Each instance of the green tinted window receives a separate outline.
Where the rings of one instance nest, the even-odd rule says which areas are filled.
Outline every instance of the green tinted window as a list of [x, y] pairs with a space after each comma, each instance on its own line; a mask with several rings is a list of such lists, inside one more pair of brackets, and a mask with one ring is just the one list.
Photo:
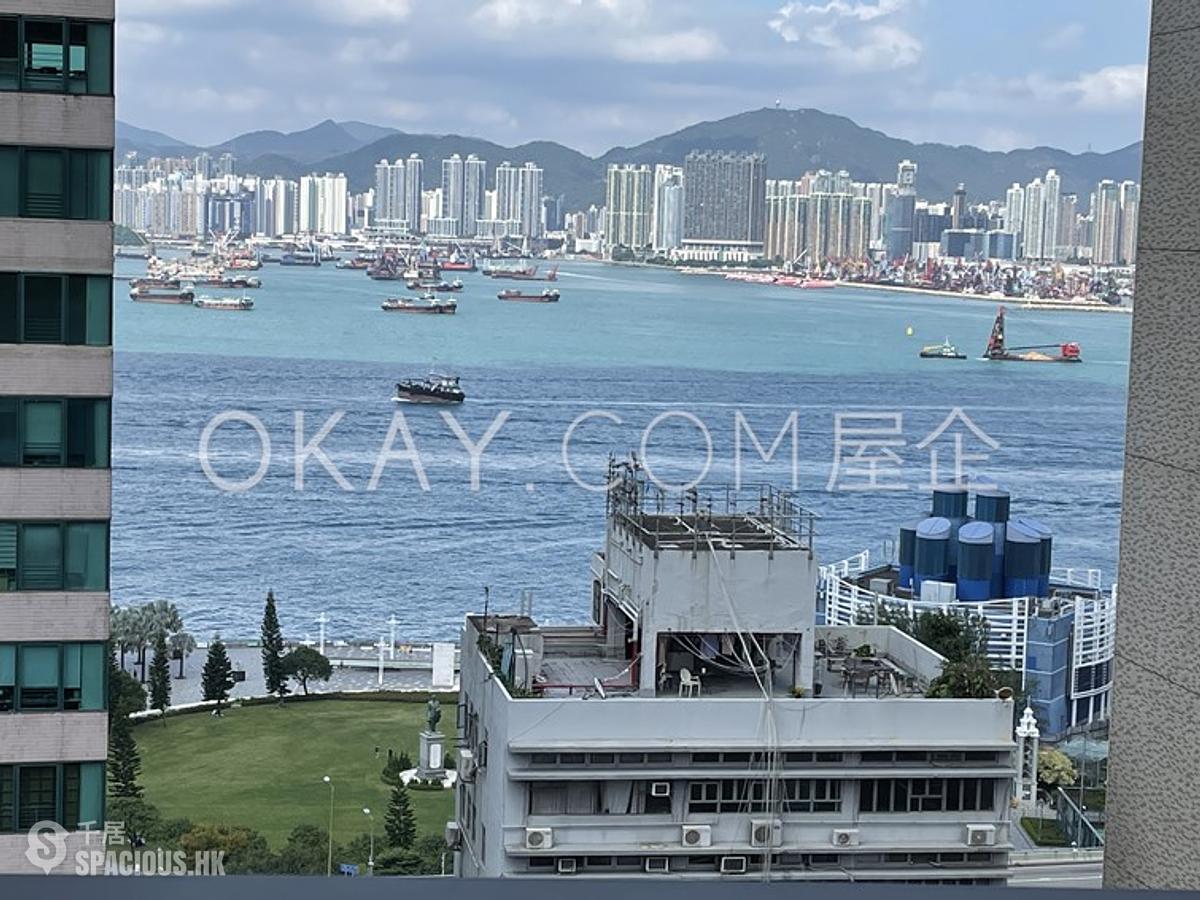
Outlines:
[[18, 38], [18, 20], [14, 17], [0, 17], [0, 90], [15, 90], [18, 86], [19, 43]]
[[17, 830], [27, 830], [39, 822], [47, 820], [56, 820], [58, 811], [57, 794], [58, 771], [56, 766], [21, 766], [18, 770], [18, 788], [19, 796]]
[[[24, 201], [24, 216], [39, 218], [64, 218], [67, 213], [67, 193], [68, 175], [67, 164], [68, 152], [56, 149], [25, 149]], [[73, 160], [77, 155], [71, 152], [70, 156]]]
[[69, 523], [66, 527], [66, 590], [103, 591], [108, 590], [108, 523]]
[[111, 23], [88, 23], [87, 28], [87, 93], [106, 95], [112, 93], [113, 62], [113, 36]]
[[28, 343], [58, 343], [62, 341], [63, 329], [63, 278], [55, 275], [26, 275], [23, 280], [24, 310], [24, 341]]
[[18, 466], [21, 460], [19, 423], [20, 419], [20, 401], [15, 398], [0, 398], [0, 466]]
[[0, 273], [0, 343], [16, 343], [20, 341], [20, 311], [19, 288], [20, 275], [13, 273]]
[[23, 419], [22, 464], [28, 466], [50, 465], [55, 466], [62, 465], [64, 456], [64, 425], [63, 402], [55, 400], [26, 400], [23, 406]]
[[0, 216], [10, 217], [19, 215], [20, 179], [20, 155], [18, 149], [14, 147], [0, 147]]
[[64, 20], [46, 20], [24, 19], [23, 75], [22, 89], [32, 91], [62, 91], [64, 87]]
[[58, 524], [26, 524], [20, 528], [20, 539], [18, 551], [18, 561], [21, 572], [21, 586], [23, 590], [61, 590], [63, 586], [63, 561], [62, 530]]

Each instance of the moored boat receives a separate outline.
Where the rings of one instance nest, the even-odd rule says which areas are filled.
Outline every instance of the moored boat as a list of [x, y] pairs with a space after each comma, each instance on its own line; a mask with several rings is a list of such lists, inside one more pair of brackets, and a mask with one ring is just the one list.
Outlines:
[[194, 299], [194, 291], [189, 287], [177, 287], [171, 288], [165, 287], [144, 285], [131, 288], [130, 297], [132, 301], [165, 304], [176, 304], [183, 305], [192, 303]]
[[943, 359], [967, 359], [966, 354], [960, 352], [947, 338], [943, 343], [924, 346], [918, 355], [922, 358]]
[[559, 291], [552, 289], [548, 289], [538, 293], [529, 293], [519, 290], [506, 290], [502, 291], [497, 294], [498, 299], [509, 301], [541, 302], [544, 303], [557, 302], [560, 298]]
[[419, 297], [388, 298], [381, 304], [381, 308], [385, 311], [424, 314], [455, 314], [457, 307], [457, 301], [452, 298], [440, 298], [429, 292]]
[[214, 297], [203, 295], [193, 299], [193, 304], [196, 308], [229, 311], [251, 311], [254, 306], [254, 301], [247, 297], [234, 297], [230, 296], [220, 297]]
[[397, 383], [394, 402], [403, 403], [446, 404], [459, 404], [465, 400], [465, 394], [460, 386], [459, 377], [432, 373], [428, 377], [418, 380], [405, 380]]

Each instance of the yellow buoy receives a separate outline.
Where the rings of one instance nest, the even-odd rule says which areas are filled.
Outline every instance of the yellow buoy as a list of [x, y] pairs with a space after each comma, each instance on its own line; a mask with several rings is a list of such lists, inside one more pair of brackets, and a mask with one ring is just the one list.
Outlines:
[[907, 326], [906, 330], [906, 334], [907, 336], [911, 336], [914, 334], [914, 330], [912, 326]]

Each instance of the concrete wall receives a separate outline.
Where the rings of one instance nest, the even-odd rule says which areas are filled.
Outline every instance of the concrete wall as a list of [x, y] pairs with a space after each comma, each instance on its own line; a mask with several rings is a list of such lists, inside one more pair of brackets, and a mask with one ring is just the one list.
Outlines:
[[[46, 272], [72, 274], [104, 274], [113, 271], [113, 225], [107, 222], [22, 218], [0, 218], [0, 271]], [[0, 133], [0, 142], [4, 141], [7, 129]]]
[[115, 0], [0, 0], [0, 14], [18, 13], [51, 16], [65, 16], [94, 19], [114, 19]]
[[[0, 873], [20, 875], [44, 875], [43, 870], [34, 866], [25, 855], [29, 845], [27, 833], [19, 834], [0, 834]], [[76, 854], [88, 850], [97, 850], [101, 848], [99, 837], [94, 832], [90, 837], [91, 844], [84, 832], [74, 832], [65, 837], [67, 855], [63, 862], [52, 871], [56, 875], [74, 875]]]
[[4, 640], [17, 642], [42, 640], [62, 641], [103, 640], [109, 637], [110, 598], [108, 593], [75, 592], [61, 593], [22, 592], [0, 596], [0, 635]]
[[[112, 396], [112, 349], [107, 347], [64, 346], [38, 344], [0, 345], [0, 383], [6, 396], [98, 397]], [[3, 220], [0, 220], [0, 233], [3, 229]]]
[[79, 519], [106, 520], [110, 518], [111, 500], [111, 469], [36, 468], [17, 468], [13, 469], [0, 469], [0, 497], [4, 498], [3, 517], [16, 520], [37, 519]]
[[1200, 856], [1195, 853], [1200, 829], [1200, 707], [1200, 671], [1195, 664], [1200, 609], [1192, 566], [1200, 533], [1200, 367], [1196, 360], [1200, 323], [1195, 275], [1200, 259], [1200, 5], [1193, 0], [1153, 0], [1135, 306], [1133, 325], [1120, 552], [1116, 674], [1112, 708], [1105, 862], [1105, 888], [1195, 889], [1200, 883]]
[[0, 747], [4, 748], [3, 762], [8, 763], [30, 763], [104, 761], [106, 757], [107, 712], [62, 712], [32, 713], [17, 715], [0, 715]]
[[0, 119], [4, 124], [4, 143], [33, 146], [111, 149], [115, 142], [115, 103], [112, 97], [33, 93], [0, 92]]

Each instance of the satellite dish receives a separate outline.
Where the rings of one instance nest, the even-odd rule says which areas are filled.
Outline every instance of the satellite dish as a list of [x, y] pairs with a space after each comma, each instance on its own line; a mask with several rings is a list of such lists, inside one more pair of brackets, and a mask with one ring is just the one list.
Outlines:
[[597, 677], [593, 679], [594, 687], [597, 694], [601, 699], [606, 699], [606, 693], [600, 679]]

